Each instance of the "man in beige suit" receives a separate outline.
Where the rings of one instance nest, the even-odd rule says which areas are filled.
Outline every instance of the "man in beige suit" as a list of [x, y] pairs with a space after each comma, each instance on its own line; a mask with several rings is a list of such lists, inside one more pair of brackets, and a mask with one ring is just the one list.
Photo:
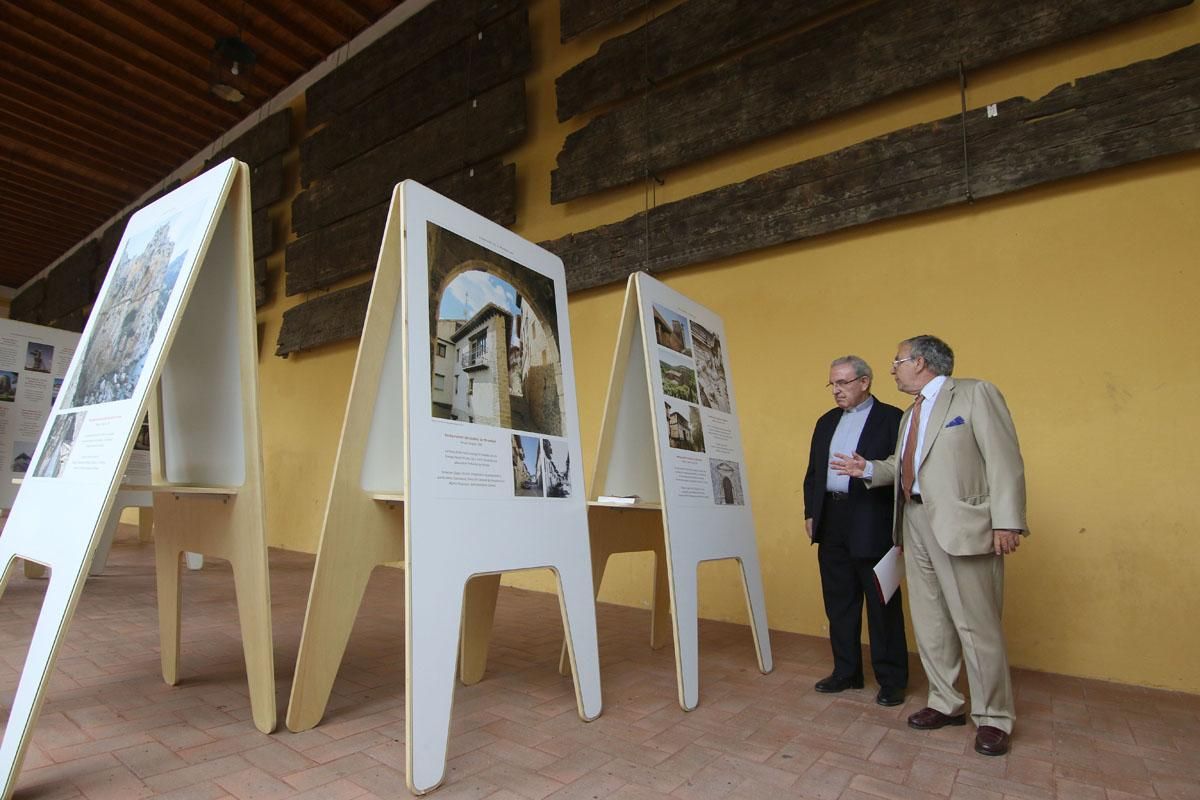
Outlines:
[[924, 730], [965, 724], [964, 699], [954, 686], [965, 658], [971, 701], [971, 716], [977, 727], [975, 750], [984, 755], [1007, 754], [1014, 718], [1014, 702], [1001, 622], [1004, 556], [1014, 553], [1026, 531], [1024, 466], [1011, 416], [1000, 392], [987, 381], [951, 378], [954, 354], [945, 341], [923, 334], [901, 342], [891, 371], [900, 390], [914, 396], [914, 404], [904, 413], [894, 456], [870, 463], [858, 455], [835, 454], [830, 464], [841, 473], [866, 479], [870, 486], [895, 486], [894, 538], [903, 545], [914, 633], [929, 686], [928, 706], [907, 718], [911, 727]]

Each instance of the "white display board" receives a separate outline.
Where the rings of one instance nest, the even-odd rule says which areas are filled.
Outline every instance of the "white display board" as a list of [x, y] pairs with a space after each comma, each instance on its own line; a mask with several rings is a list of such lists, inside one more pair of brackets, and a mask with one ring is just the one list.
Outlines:
[[61, 388], [80, 337], [78, 333], [7, 319], [0, 319], [0, 509], [11, 509], [19, 488], [12, 480], [23, 480], [32, 463], [35, 448]]
[[753, 515], [724, 324], [718, 315], [642, 272], [629, 278], [592, 491], [598, 497], [632, 497], [661, 509], [666, 546], [680, 705], [689, 711], [698, 704], [697, 567], [703, 561], [734, 559], [740, 564], [760, 671], [770, 672], [772, 661]]
[[[66, 373], [80, 339], [79, 333], [8, 319], [0, 319], [0, 513], [6, 522], [21, 483], [31, 465], [35, 448], [65, 379]], [[92, 575], [102, 571], [118, 525], [120, 511], [126, 507], [153, 508], [151, 493], [145, 489], [150, 483], [149, 423], [144, 421], [127, 464], [123, 490], [118, 495], [93, 560]], [[41, 568], [35, 565], [27, 574], [40, 574]]]
[[[16, 556], [50, 567], [51, 575], [0, 747], [0, 768], [4, 773], [2, 798], [10, 797], [56, 655], [68, 625], [144, 420], [152, 388], [157, 385], [165, 358], [212, 240], [230, 250], [221, 266], [243, 265], [249, 270], [248, 170], [232, 159], [212, 169], [133, 215], [129, 222], [40, 439], [0, 541], [0, 560], [5, 582]], [[235, 202], [226, 203], [236, 179], [240, 186]]]
[[550, 566], [557, 574], [581, 718], [591, 721], [602, 711], [585, 491], [578, 470], [582, 463], [564, 266], [559, 258], [413, 181], [399, 186], [404, 235], [401, 304], [405, 312], [405, 432], [407, 568], [406, 692], [409, 786], [419, 792], [433, 788], [443, 779], [464, 584], [473, 575]]
[[415, 182], [405, 181], [394, 192], [356, 362], [303, 629], [287, 720], [292, 731], [309, 730], [322, 717], [371, 569], [403, 559], [406, 575], [406, 783], [417, 794], [436, 788], [444, 778], [457, 661], [467, 684], [482, 679], [500, 572], [550, 567], [557, 575], [580, 718], [591, 721], [601, 713], [598, 651], [574, 378], [563, 265], [558, 258]]

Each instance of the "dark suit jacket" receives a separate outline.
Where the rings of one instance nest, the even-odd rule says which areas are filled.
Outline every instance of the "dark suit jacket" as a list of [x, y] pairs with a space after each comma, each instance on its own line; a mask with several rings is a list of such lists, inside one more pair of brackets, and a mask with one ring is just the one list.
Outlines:
[[[851, 477], [849, 495], [851, 519], [850, 529], [844, 532], [851, 557], [880, 559], [892, 546], [893, 490], [881, 488], [871, 491], [861, 479]], [[832, 439], [839, 419], [844, 411], [835, 407], [818, 419], [812, 438], [808, 468], [804, 479], [805, 518], [813, 518], [814, 541], [821, 542], [820, 523], [826, 489], [826, 476]], [[892, 455], [895, 449], [902, 412], [899, 408], [883, 403], [877, 397], [870, 411], [855, 451], [868, 460], [882, 460]]]

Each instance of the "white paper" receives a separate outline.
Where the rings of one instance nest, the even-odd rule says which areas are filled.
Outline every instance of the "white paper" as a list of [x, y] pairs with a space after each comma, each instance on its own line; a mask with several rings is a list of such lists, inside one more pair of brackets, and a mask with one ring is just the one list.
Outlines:
[[899, 587], [904, 577], [904, 565], [903, 552], [898, 546], [893, 546], [876, 565], [873, 569], [876, 587], [881, 599], [884, 604], [889, 602]]

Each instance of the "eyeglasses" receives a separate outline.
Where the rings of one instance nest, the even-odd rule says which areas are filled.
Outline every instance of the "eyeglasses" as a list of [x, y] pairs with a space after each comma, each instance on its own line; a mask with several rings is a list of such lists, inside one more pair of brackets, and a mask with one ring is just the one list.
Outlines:
[[895, 359], [892, 362], [892, 368], [895, 369], [899, 367], [903, 363], [910, 361], [914, 361], [918, 357], [914, 357], [910, 356], [905, 358]]
[[843, 389], [852, 384], [867, 377], [866, 374], [853, 379], [845, 380], [838, 380], [830, 382], [825, 385], [826, 390], [835, 388], [839, 389]]

